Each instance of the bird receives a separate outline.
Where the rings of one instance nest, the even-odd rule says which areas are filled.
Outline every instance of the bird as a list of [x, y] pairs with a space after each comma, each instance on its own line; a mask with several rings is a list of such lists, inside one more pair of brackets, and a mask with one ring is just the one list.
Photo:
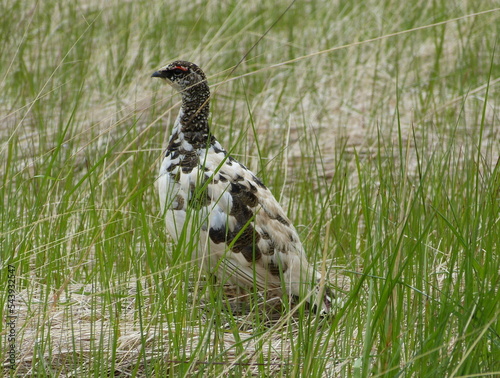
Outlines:
[[156, 71], [150, 76], [164, 80], [180, 94], [182, 99], [181, 108], [173, 126], [157, 179], [157, 186], [162, 214], [165, 218], [167, 233], [177, 242], [188, 239], [193, 246], [192, 259], [197, 261], [202, 269], [218, 281], [250, 291], [255, 289], [270, 296], [282, 296], [285, 292], [289, 297], [305, 299], [317, 313], [330, 313], [335, 296], [327, 283], [307, 260], [305, 251], [296, 229], [272, 193], [256, 175], [226, 151], [212, 133], [209, 123], [211, 93], [205, 73], [194, 63], [177, 59]]

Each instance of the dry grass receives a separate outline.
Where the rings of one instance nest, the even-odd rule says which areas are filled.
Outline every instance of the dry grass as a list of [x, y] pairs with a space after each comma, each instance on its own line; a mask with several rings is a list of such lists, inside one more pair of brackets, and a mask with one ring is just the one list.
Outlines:
[[[2, 172], [2, 268], [10, 263], [16, 267], [17, 346], [16, 375], [93, 376], [97, 375], [140, 376], [146, 375], [365, 376], [373, 375], [444, 376], [498, 374], [500, 367], [493, 357], [498, 350], [498, 236], [500, 220], [498, 203], [500, 142], [499, 111], [499, 67], [497, 61], [498, 9], [481, 15], [486, 5], [415, 2], [411, 4], [367, 2], [340, 5], [327, 2], [297, 2], [229, 78], [229, 72], [289, 4], [165, 3], [155, 8], [143, 2], [112, 2], [106, 5], [86, 0], [76, 4], [22, 3], [6, 6], [3, 30], [4, 40], [0, 87], [4, 95], [0, 103]], [[235, 148], [233, 154], [262, 176], [295, 221], [311, 260], [320, 262], [325, 249], [330, 277], [344, 301], [335, 318], [319, 320], [300, 306], [276, 319], [257, 312], [235, 315], [215, 300], [204, 300], [195, 270], [167, 240], [160, 217], [153, 180], [179, 103], [170, 90], [148, 80], [154, 68], [180, 57], [198, 62], [209, 73], [214, 92], [211, 124], [222, 145]], [[6, 360], [6, 340], [2, 338], [1, 355]]]

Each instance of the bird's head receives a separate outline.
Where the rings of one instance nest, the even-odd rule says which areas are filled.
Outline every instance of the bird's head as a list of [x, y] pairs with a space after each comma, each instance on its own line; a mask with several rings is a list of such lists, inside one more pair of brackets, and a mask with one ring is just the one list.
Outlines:
[[180, 92], [183, 92], [192, 88], [196, 87], [200, 84], [209, 87], [206, 83], [206, 77], [204, 73], [196, 64], [185, 61], [175, 61], [165, 66], [152, 74], [152, 77], [157, 77], [163, 79], [174, 88]]

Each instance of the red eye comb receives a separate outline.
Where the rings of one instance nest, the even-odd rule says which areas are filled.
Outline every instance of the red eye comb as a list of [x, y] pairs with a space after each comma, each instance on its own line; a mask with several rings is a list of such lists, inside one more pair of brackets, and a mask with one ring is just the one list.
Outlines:
[[176, 66], [173, 68], [178, 69], [179, 69], [185, 72], [189, 71], [188, 70], [188, 68], [181, 66]]

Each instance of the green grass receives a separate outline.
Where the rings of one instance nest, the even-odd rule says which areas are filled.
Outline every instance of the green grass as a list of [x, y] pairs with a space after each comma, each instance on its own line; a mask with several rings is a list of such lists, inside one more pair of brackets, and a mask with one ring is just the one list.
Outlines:
[[[288, 6], [289, 2], [145, 2], [48, 2], [3, 2], [0, 14], [0, 152], [0, 192], [4, 203], [0, 210], [1, 288], [7, 288], [8, 263], [16, 268], [17, 358], [13, 372], [5, 363], [3, 374], [67, 376], [338, 376], [471, 377], [500, 375], [500, 256], [500, 122], [499, 59], [500, 11], [487, 2], [323, 2], [296, 2], [263, 37]], [[188, 257], [190, 239], [175, 246], [165, 232], [154, 183], [179, 100], [171, 89], [149, 78], [154, 69], [177, 58], [195, 61], [209, 74], [213, 92], [211, 127], [222, 144], [263, 179], [284, 207], [298, 229], [310, 260], [320, 267], [325, 257], [329, 276], [343, 302], [334, 318], [320, 319], [300, 306], [271, 321], [258, 309], [242, 315], [232, 313], [219, 288], [208, 286]], [[1, 320], [0, 361], [8, 360], [7, 322]], [[0, 309], [7, 310], [7, 290], [1, 290]], [[248, 51], [246, 59], [229, 74]]]

